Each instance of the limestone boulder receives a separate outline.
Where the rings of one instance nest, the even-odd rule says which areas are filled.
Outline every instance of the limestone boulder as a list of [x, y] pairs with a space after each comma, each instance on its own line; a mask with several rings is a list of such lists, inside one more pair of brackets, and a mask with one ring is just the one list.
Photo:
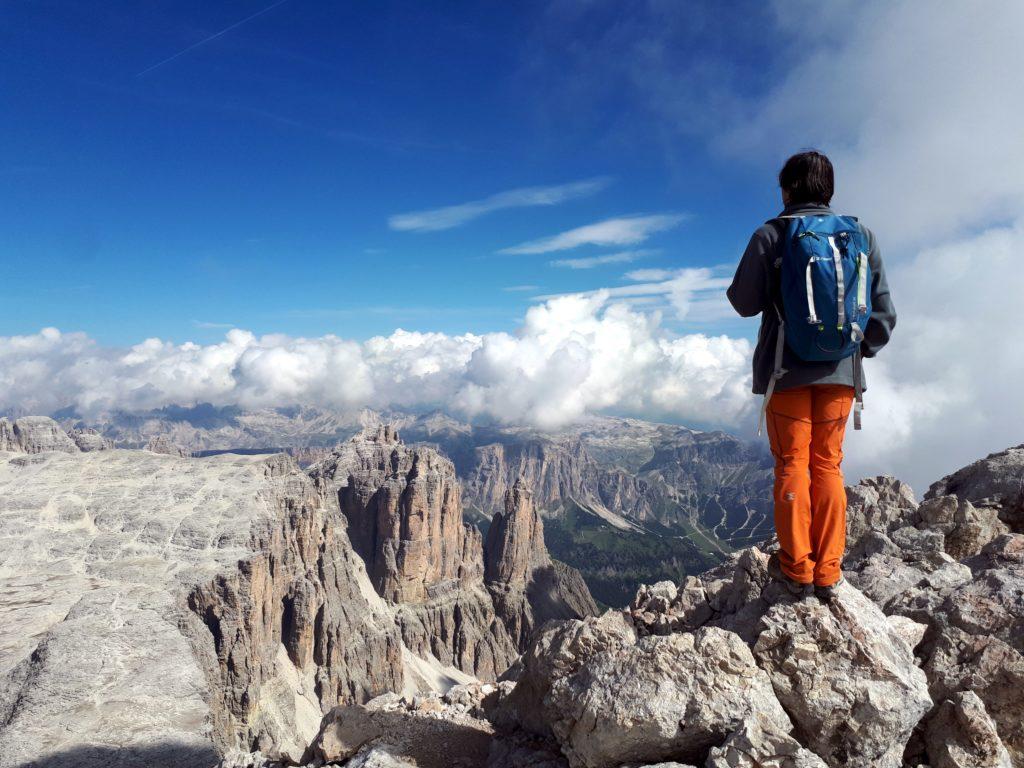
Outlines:
[[747, 721], [729, 736], [722, 745], [711, 749], [704, 768], [827, 768], [827, 764], [817, 755], [804, 747], [794, 738], [771, 727], [765, 728], [756, 716]]
[[770, 607], [760, 621], [760, 631], [753, 649], [759, 665], [768, 673], [776, 694], [794, 723], [797, 738], [831, 765], [853, 768], [874, 766], [898, 768], [914, 727], [932, 705], [924, 673], [916, 666], [911, 649], [877, 606], [847, 583], [837, 587], [837, 600], [828, 606], [811, 599], [789, 604], [781, 603]]
[[927, 752], [932, 768], [1014, 768], [1010, 756], [1000, 739], [997, 730], [982, 701], [974, 692], [958, 692], [943, 702], [929, 722], [926, 731]]
[[75, 428], [68, 431], [68, 435], [74, 442], [80, 451], [85, 452], [104, 450], [110, 450], [115, 447], [113, 441], [105, 437], [95, 429], [89, 428]]
[[[381, 699], [367, 704], [334, 708], [324, 717], [320, 728], [302, 760], [312, 765], [339, 764], [369, 768], [394, 768], [409, 766], [424, 768], [484, 768], [490, 751], [493, 732], [489, 722], [452, 709], [439, 697], [429, 696], [420, 701]], [[434, 706], [423, 705], [428, 698]]]
[[973, 635], [955, 627], [947, 627], [941, 632], [923, 666], [933, 699], [939, 702], [954, 697], [958, 692], [971, 691], [980, 698], [993, 721], [1001, 740], [1017, 764], [1024, 764], [1024, 664], [1024, 655], [1000, 639], [984, 635]]
[[1009, 527], [999, 519], [997, 510], [991, 507], [975, 507], [970, 500], [950, 495], [929, 498], [920, 505], [921, 522], [917, 526], [934, 530], [943, 533], [945, 551], [955, 559], [960, 560], [979, 554], [984, 547], [997, 537], [1009, 531]]
[[773, 693], [768, 677], [757, 667], [747, 645], [734, 633], [708, 626], [695, 632], [637, 638], [620, 615], [610, 612], [599, 619], [548, 626], [528, 654], [522, 679], [503, 705], [509, 720], [557, 740], [571, 767], [610, 768], [626, 763], [647, 764], [670, 759], [694, 760], [718, 744], [757, 712], [774, 732], [788, 733], [792, 725]]

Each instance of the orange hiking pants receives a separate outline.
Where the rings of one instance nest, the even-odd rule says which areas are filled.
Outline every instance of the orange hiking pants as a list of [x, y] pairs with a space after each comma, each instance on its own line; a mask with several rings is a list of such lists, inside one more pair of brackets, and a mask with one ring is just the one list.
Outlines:
[[781, 549], [779, 555], [781, 568], [786, 575], [797, 582], [828, 586], [839, 581], [845, 547], [846, 517], [846, 496], [841, 468], [843, 438], [854, 395], [853, 387], [838, 385], [810, 385], [774, 392], [767, 407], [767, 430], [772, 453], [775, 459], [774, 520]]

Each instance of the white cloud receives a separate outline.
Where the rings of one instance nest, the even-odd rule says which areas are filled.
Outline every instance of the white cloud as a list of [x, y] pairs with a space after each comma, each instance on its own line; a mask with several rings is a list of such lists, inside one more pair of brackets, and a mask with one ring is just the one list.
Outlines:
[[897, 295], [900, 320], [892, 342], [878, 359], [867, 362], [868, 386], [865, 429], [850, 441], [851, 468], [856, 471], [884, 471], [900, 475], [917, 484], [918, 491], [945, 472], [994, 451], [1024, 442], [1024, 341], [1016, 317], [1024, 286], [1019, 244], [1024, 240], [1024, 220], [1011, 227], [1002, 227], [921, 251], [915, 258], [892, 268], [892, 282], [906, 290]]
[[656, 316], [639, 313], [601, 293], [590, 296], [560, 297], [530, 308], [517, 334], [456, 335], [399, 331], [361, 343], [330, 336], [307, 339], [276, 335], [260, 336], [234, 329], [218, 344], [202, 345], [150, 339], [127, 349], [104, 348], [83, 334], [46, 329], [30, 336], [0, 337], [0, 408], [47, 413], [69, 405], [88, 415], [115, 408], [134, 410], [200, 402], [258, 407], [303, 404], [352, 408], [365, 406], [442, 407], [461, 415], [548, 427], [562, 426], [590, 412], [611, 411], [682, 419], [693, 424], [706, 423], [709, 413], [728, 423], [740, 423], [752, 407], [747, 369], [750, 347], [748, 341], [698, 334], [674, 336], [660, 326]]
[[510, 254], [539, 254], [572, 249], [585, 245], [612, 246], [630, 246], [643, 242], [653, 234], [676, 227], [687, 217], [683, 214], [658, 214], [654, 215], [637, 215], [617, 217], [586, 225], [549, 237], [502, 249], [499, 253]]
[[611, 264], [629, 263], [658, 251], [649, 249], [642, 250], [624, 251], [589, 257], [562, 259], [550, 261], [548, 265], [556, 267], [564, 267], [577, 270], [593, 268], [599, 266]]
[[484, 215], [497, 211], [512, 208], [556, 205], [574, 199], [597, 193], [608, 186], [611, 179], [600, 177], [561, 185], [522, 188], [501, 192], [477, 201], [416, 212], [392, 215], [388, 222], [391, 229], [402, 231], [440, 231], [460, 226]]
[[[815, 145], [829, 153], [837, 168], [837, 205], [867, 221], [890, 247], [934, 243], [972, 227], [1007, 223], [1024, 212], [1024, 142], [1020, 142], [1020, 127], [1024, 122], [1024, 77], [1024, 52], [1019, 31], [1024, 25], [1024, 4], [1011, 0], [987, 3], [951, 2], [936, 6], [878, 0], [838, 8], [808, 1], [796, 8], [792, 2], [777, 3], [780, 24], [806, 51], [797, 64], [778, 78], [778, 83], [733, 129], [719, 132], [717, 143], [728, 150], [781, 159], [801, 146]], [[816, 35], [805, 34], [809, 17]]]
[[[733, 317], [734, 313], [725, 296], [725, 291], [732, 278], [719, 274], [717, 269], [705, 268], [683, 268], [673, 270], [661, 269], [634, 270], [626, 274], [627, 279], [638, 281], [626, 285], [604, 288], [564, 295], [584, 297], [601, 296], [619, 302], [634, 304], [650, 303], [639, 299], [663, 298], [677, 320], [698, 323], [713, 322]], [[540, 300], [552, 299], [556, 296], [539, 296]]]

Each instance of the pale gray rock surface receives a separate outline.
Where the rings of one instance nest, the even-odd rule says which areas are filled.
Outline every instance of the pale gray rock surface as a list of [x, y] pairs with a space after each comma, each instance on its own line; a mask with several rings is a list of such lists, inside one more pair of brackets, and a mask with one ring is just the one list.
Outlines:
[[994, 721], [1001, 739], [1017, 764], [1024, 764], [1024, 665], [1024, 656], [1001, 640], [993, 637], [972, 635], [954, 627], [948, 627], [941, 633], [924, 665], [933, 699], [940, 702], [960, 692], [972, 692], [978, 696]]
[[403, 654], [393, 617], [374, 608], [363, 593], [373, 593], [341, 527], [327, 518], [311, 483], [286, 457], [218, 457], [196, 460], [136, 451], [0, 455], [0, 587], [5, 597], [0, 609], [0, 765], [4, 768], [47, 757], [52, 765], [80, 765], [88, 755], [110, 755], [104, 766], [153, 765], [194, 765], [231, 748], [265, 747], [265, 755], [295, 754], [317, 730], [323, 708], [403, 686]]
[[955, 559], [959, 560], [976, 555], [988, 544], [997, 537], [1009, 531], [1009, 527], [999, 519], [998, 511], [991, 507], [976, 507], [967, 499], [950, 495], [933, 497], [924, 501], [918, 509], [921, 519], [917, 527], [926, 527], [944, 535], [944, 550]]
[[547, 625], [527, 654], [523, 675], [494, 717], [499, 724], [514, 724], [557, 741], [572, 767], [607, 768], [625, 763], [647, 763], [698, 756], [722, 741], [756, 711], [775, 728], [785, 734], [792, 726], [776, 699], [766, 674], [757, 668], [749, 649], [737, 635], [717, 628], [702, 628], [696, 632], [638, 638], [621, 613], [608, 611], [602, 617]]
[[544, 705], [548, 723], [572, 766], [611, 768], [627, 761], [652, 763], [670, 758], [696, 759], [755, 713], [771, 723], [773, 730], [786, 733], [792, 725], [774, 695], [767, 675], [757, 667], [749, 649], [737, 635], [714, 627], [704, 627], [694, 632], [643, 638], [635, 644], [598, 653], [574, 676], [556, 680]]
[[817, 755], [804, 747], [793, 737], [770, 727], [764, 728], [756, 715], [744, 722], [742, 726], [732, 733], [721, 746], [712, 748], [705, 764], [705, 768], [827, 768], [827, 764]]
[[91, 428], [76, 428], [68, 431], [68, 435], [74, 442], [80, 451], [85, 452], [104, 450], [109, 450], [115, 447], [113, 441], [105, 437], [96, 430]]
[[145, 445], [144, 449], [150, 452], [180, 457], [186, 457], [191, 455], [190, 451], [178, 445], [165, 436], [159, 436], [151, 438]]
[[837, 599], [830, 607], [813, 600], [773, 605], [763, 617], [754, 650], [760, 666], [768, 672], [776, 694], [794, 722], [800, 740], [834, 766], [900, 768], [903, 752], [917, 723], [932, 705], [924, 673], [917, 667], [909, 645], [896, 633], [878, 607], [846, 582], [837, 587]]
[[51, 451], [70, 453], [77, 453], [80, 449], [57, 422], [50, 418], [41, 416], [27, 416], [16, 419], [12, 422], [6, 418], [0, 418], [0, 451], [20, 452], [33, 454]]
[[988, 714], [982, 701], [975, 693], [969, 691], [955, 694], [940, 705], [936, 713], [928, 723], [926, 735], [928, 754], [933, 768], [1013, 768], [1009, 754], [1000, 739], [994, 723]]
[[336, 707], [324, 717], [322, 725], [305, 756], [305, 762], [389, 768], [393, 765], [408, 765], [423, 768], [484, 768], [490, 751], [493, 731], [488, 721], [468, 715], [435, 696], [425, 696], [410, 701], [384, 699], [359, 706]]
[[[932, 705], [926, 680], [904, 635], [917, 640], [924, 629], [909, 620], [890, 621], [873, 603], [847, 583], [839, 587], [836, 601], [830, 607], [812, 599], [797, 601], [767, 579], [766, 554], [747, 549], [681, 588], [665, 583], [642, 588], [622, 620], [610, 612], [600, 619], [550, 626], [526, 656], [523, 675], [499, 711], [498, 723], [510, 708], [521, 726], [555, 737], [572, 765], [591, 766], [672, 758], [694, 758], [715, 747], [712, 757], [742, 765], [898, 766], [915, 727]], [[749, 688], [744, 703], [723, 699], [700, 665], [705, 663], [734, 689], [744, 687], [722, 670], [740, 670], [752, 680], [768, 678], [771, 684]], [[671, 723], [667, 712], [686, 713], [690, 726]], [[727, 663], [715, 654], [734, 654]]]

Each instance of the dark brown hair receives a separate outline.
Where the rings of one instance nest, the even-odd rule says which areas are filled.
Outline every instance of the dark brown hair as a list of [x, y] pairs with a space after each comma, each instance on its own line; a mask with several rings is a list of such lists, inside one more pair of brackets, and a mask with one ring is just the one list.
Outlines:
[[834, 174], [833, 167], [827, 156], [815, 150], [808, 150], [793, 155], [788, 159], [779, 173], [779, 186], [787, 192], [790, 204], [812, 203], [828, 204], [834, 193]]

